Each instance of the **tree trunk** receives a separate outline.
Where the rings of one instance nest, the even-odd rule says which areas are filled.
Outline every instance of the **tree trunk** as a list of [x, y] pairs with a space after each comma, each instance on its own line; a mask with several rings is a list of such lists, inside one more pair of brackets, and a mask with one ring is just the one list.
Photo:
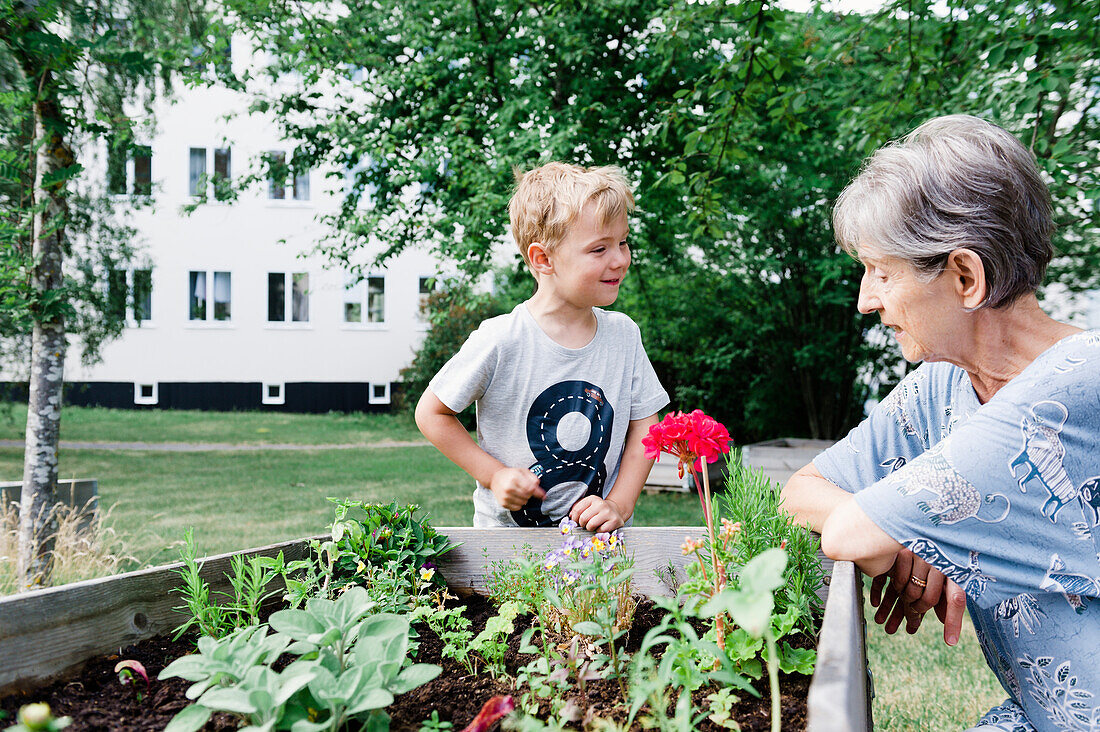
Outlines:
[[21, 587], [29, 589], [48, 583], [57, 526], [55, 507], [58, 469], [58, 448], [65, 351], [65, 329], [63, 317], [56, 304], [43, 306], [43, 296], [60, 288], [62, 283], [63, 242], [66, 206], [64, 177], [55, 173], [72, 165], [75, 160], [65, 138], [66, 123], [49, 70], [40, 73], [42, 92], [34, 108], [36, 151], [34, 197], [36, 208], [32, 230], [34, 263], [33, 286], [39, 298], [32, 338], [24, 469], [18, 542], [18, 571]]

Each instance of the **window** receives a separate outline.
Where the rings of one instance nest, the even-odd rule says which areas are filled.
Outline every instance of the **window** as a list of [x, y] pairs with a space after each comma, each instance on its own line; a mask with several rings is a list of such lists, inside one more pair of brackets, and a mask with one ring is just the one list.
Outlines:
[[151, 147], [147, 145], [135, 145], [111, 136], [107, 142], [107, 189], [110, 194], [125, 195], [129, 192], [134, 195], [147, 196], [152, 194], [152, 186]]
[[390, 404], [390, 386], [388, 382], [386, 383], [372, 383], [368, 384], [369, 394], [369, 403], [373, 405], [378, 404]]
[[430, 298], [432, 294], [436, 289], [436, 281], [434, 277], [427, 277], [421, 276], [418, 280], [418, 296], [417, 319], [420, 323], [427, 323], [429, 319]]
[[192, 147], [190, 150], [189, 176], [188, 191], [190, 196], [203, 196], [205, 193], [206, 175], [207, 168], [206, 167], [207, 159], [206, 148], [198, 148]]
[[221, 201], [228, 200], [231, 196], [231, 148], [211, 148], [213, 159], [213, 177], [208, 177], [208, 149], [204, 147], [190, 147], [189, 152], [189, 168], [188, 191], [189, 195], [202, 198], [206, 198], [209, 193], [209, 186], [212, 182], [214, 199]]
[[281, 383], [265, 383], [262, 384], [262, 404], [281, 405], [285, 404], [285, 384]]
[[159, 400], [158, 389], [158, 384], [154, 382], [152, 383], [134, 383], [134, 404], [139, 405], [153, 405], [157, 404]]
[[289, 181], [293, 200], [306, 201], [310, 199], [310, 172], [308, 168], [303, 170], [294, 170], [287, 162], [287, 154], [283, 151], [269, 151], [266, 156], [269, 169], [268, 190], [270, 199], [277, 200], [285, 200], [287, 196], [288, 179]]
[[[189, 321], [231, 321], [231, 273], [220, 271], [210, 273], [206, 271], [190, 271], [189, 276]], [[208, 303], [212, 303], [212, 307], [208, 307]]]
[[385, 323], [385, 278], [376, 274], [357, 281], [355, 277], [349, 275], [345, 286], [344, 303], [344, 323], [364, 323], [381, 325]]
[[139, 325], [152, 320], [152, 278], [150, 269], [116, 269], [108, 271], [107, 288], [107, 312], [116, 319], [123, 319], [130, 323]]
[[304, 272], [294, 273], [268, 273], [268, 322], [309, 322], [309, 274]]

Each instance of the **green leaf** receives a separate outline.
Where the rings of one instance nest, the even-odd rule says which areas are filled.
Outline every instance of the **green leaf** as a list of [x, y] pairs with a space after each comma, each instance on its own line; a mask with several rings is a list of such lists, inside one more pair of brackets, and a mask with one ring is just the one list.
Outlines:
[[591, 636], [599, 636], [604, 632], [600, 625], [592, 621], [581, 621], [574, 624], [573, 627], [574, 632], [582, 635]]
[[289, 636], [295, 640], [305, 640], [315, 635], [323, 633], [325, 629], [315, 617], [305, 610], [288, 610], [275, 611], [269, 618], [269, 625], [276, 631]]
[[215, 688], [208, 691], [199, 699], [199, 703], [214, 709], [241, 714], [248, 714], [256, 712], [256, 708], [249, 698], [248, 693], [238, 688]]
[[389, 686], [390, 691], [396, 694], [403, 694], [432, 680], [438, 676], [443, 669], [439, 666], [434, 664], [418, 663], [403, 669], [396, 678]]
[[196, 732], [204, 727], [212, 714], [212, 709], [197, 704], [193, 704], [186, 707], [174, 716], [165, 728], [165, 732]]

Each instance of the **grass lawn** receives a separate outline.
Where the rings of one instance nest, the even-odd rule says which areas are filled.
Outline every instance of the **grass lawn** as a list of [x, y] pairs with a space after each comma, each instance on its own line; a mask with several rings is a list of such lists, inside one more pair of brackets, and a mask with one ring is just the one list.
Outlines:
[[[266, 444], [364, 444], [382, 441], [422, 441], [422, 436], [409, 416], [402, 414], [291, 414], [279, 412], [213, 412], [161, 410], [122, 410], [98, 408], [64, 408], [61, 421], [61, 440], [82, 442], [156, 442]], [[26, 408], [24, 404], [0, 405], [0, 440], [24, 440], [26, 425]]]
[[959, 645], [948, 647], [942, 640], [943, 625], [930, 613], [916, 634], [909, 636], [903, 630], [890, 637], [872, 620], [874, 610], [868, 602], [866, 606], [868, 654], [876, 697], [873, 703], [874, 728], [887, 732], [942, 732], [962, 730], [974, 725], [982, 714], [1008, 697], [985, 662], [969, 617], [965, 617]]
[[[176, 544], [191, 525], [200, 551], [213, 554], [323, 533], [333, 514], [326, 496], [418, 503], [430, 512], [436, 526], [469, 526], [472, 518], [472, 480], [432, 447], [405, 446], [373, 449], [181, 453], [141, 450], [61, 450], [60, 477], [97, 478], [102, 507], [111, 507], [108, 522], [124, 539], [130, 554], [147, 563], [176, 561]], [[938, 621], [931, 617], [915, 636], [886, 636], [871, 620], [868, 612], [869, 657], [875, 683], [874, 715], [877, 729], [916, 731], [963, 730], [1005, 696], [985, 664], [968, 621], [958, 648], [944, 646]], [[421, 438], [409, 417], [398, 415], [309, 415], [143, 411], [67, 408], [62, 417], [62, 439], [75, 441], [360, 444], [390, 440], [410, 441]], [[642, 496], [636, 512], [636, 525], [700, 525], [699, 500], [692, 494], [662, 493]], [[0, 448], [0, 480], [20, 480], [22, 473], [22, 448]], [[13, 423], [0, 414], [0, 439], [22, 439], [24, 411], [16, 408]]]

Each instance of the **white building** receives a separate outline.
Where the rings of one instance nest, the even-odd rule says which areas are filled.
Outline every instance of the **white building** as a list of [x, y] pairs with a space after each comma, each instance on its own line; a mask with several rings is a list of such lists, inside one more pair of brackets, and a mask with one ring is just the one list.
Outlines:
[[[240, 175], [262, 154], [288, 155], [290, 151], [269, 118], [245, 114], [248, 101], [243, 95], [221, 88], [178, 89], [173, 100], [157, 105], [155, 134], [129, 160], [110, 161], [106, 149], [98, 150], [88, 173], [119, 194], [119, 205], [125, 205], [131, 194], [151, 193], [154, 206], [134, 212], [142, 252], [131, 270], [108, 278], [114, 288], [129, 287], [128, 326], [123, 336], [103, 347], [101, 364], [83, 367], [74, 348], [65, 369], [70, 403], [122, 407], [151, 404], [166, 408], [283, 409], [290, 411], [365, 410], [387, 408], [400, 370], [409, 364], [426, 328], [420, 306], [438, 273], [435, 259], [425, 251], [408, 251], [349, 288], [349, 274], [310, 252], [327, 231], [317, 218], [338, 208], [342, 183], [315, 170], [292, 179], [253, 186], [231, 204], [217, 201], [214, 183], [219, 177]], [[180, 210], [204, 192], [208, 201], [188, 216]], [[234, 63], [249, 63], [248, 50], [234, 43]]]

